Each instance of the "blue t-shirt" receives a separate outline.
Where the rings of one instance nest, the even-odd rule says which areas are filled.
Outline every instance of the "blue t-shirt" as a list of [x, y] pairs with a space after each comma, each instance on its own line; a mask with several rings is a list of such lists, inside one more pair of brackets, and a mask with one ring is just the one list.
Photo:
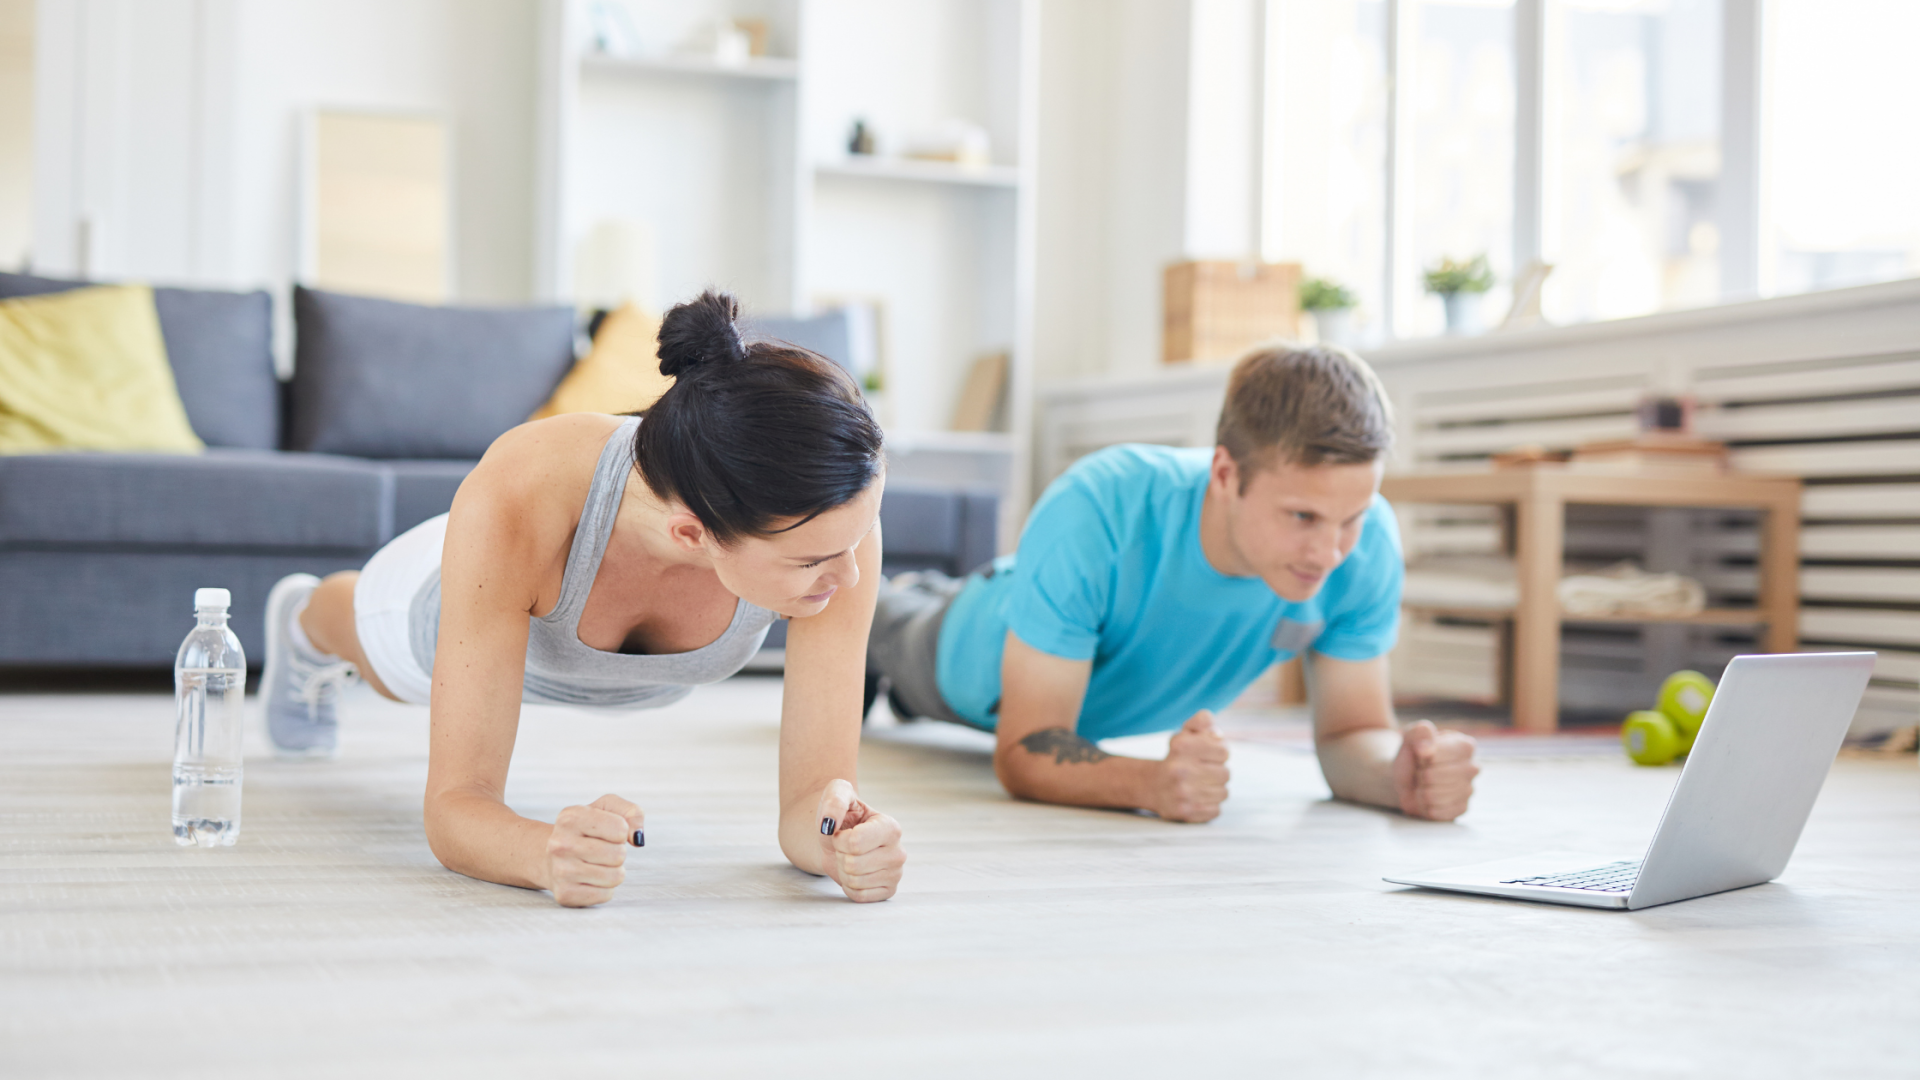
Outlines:
[[1076, 733], [1095, 740], [1177, 728], [1199, 709], [1222, 709], [1270, 666], [1307, 648], [1338, 659], [1362, 661], [1388, 653], [1395, 641], [1404, 568], [1392, 508], [1376, 495], [1355, 546], [1312, 599], [1297, 605], [1276, 595], [1260, 578], [1221, 575], [1202, 554], [1199, 524], [1213, 450], [1124, 444], [1084, 457], [1053, 483], [1032, 510], [1016, 554], [999, 558], [990, 573], [973, 575], [946, 612], [937, 648], [936, 677], [944, 699], [960, 716], [986, 729], [997, 726], [1004, 638], [1009, 629], [1032, 648], [1064, 658], [1094, 662]]

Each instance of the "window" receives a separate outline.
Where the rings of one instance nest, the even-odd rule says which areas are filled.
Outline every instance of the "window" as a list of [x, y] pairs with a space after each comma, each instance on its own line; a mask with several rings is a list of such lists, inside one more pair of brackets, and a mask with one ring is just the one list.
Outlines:
[[1720, 170], [1720, 0], [1589, 0], [1566, 3], [1559, 32], [1549, 37], [1547, 61], [1559, 83], [1549, 105], [1545, 260], [1556, 265], [1543, 294], [1543, 314], [1558, 324], [1637, 315], [1664, 309], [1713, 303], [1720, 298], [1716, 191]]
[[[1446, 327], [1442, 304], [1423, 290], [1422, 271], [1444, 259], [1488, 258], [1497, 283], [1481, 304], [1481, 324], [1497, 322], [1509, 303], [1516, 262], [1538, 256], [1555, 267], [1540, 300], [1549, 322], [1571, 323], [1710, 304], [1754, 293], [1790, 293], [1920, 274], [1920, 128], [1906, 103], [1919, 99], [1920, 2], [1913, 0], [1265, 0], [1270, 37], [1266, 81], [1265, 256], [1303, 262], [1307, 275], [1333, 278], [1358, 294], [1358, 341], [1433, 335]], [[1728, 74], [1757, 72], [1762, 90], [1723, 100]]]
[[1771, 185], [1771, 226], [1762, 225], [1762, 287], [1771, 269], [1771, 292], [1788, 293], [1920, 274], [1920, 125], [1912, 117], [1913, 102], [1920, 99], [1920, 66], [1915, 63], [1914, 43], [1920, 40], [1920, 5], [1907, 0], [1773, 0], [1764, 107], [1767, 116], [1765, 175]]
[[1395, 331], [1403, 337], [1439, 333], [1446, 324], [1440, 299], [1423, 293], [1421, 272], [1447, 258], [1462, 262], [1484, 254], [1495, 272], [1496, 290], [1485, 299], [1487, 313], [1502, 309], [1512, 273], [1515, 109], [1512, 0], [1422, 0], [1417, 5], [1403, 2], [1402, 9], [1416, 19], [1410, 60], [1411, 92], [1404, 101], [1408, 112], [1407, 167], [1402, 180], [1407, 217], [1406, 263], [1395, 268], [1396, 302]]
[[1307, 274], [1333, 280], [1350, 290], [1359, 302], [1353, 316], [1353, 334], [1366, 340], [1382, 336], [1385, 307], [1388, 95], [1386, 0], [1275, 0], [1269, 11], [1269, 46], [1272, 63], [1266, 107], [1272, 140], [1268, 154], [1277, 159], [1268, 184], [1271, 212], [1264, 216], [1263, 258], [1301, 262]]

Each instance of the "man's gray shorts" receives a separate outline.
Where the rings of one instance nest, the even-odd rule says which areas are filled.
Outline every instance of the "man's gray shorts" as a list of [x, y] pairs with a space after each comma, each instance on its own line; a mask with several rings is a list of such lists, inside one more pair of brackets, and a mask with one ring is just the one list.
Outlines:
[[866, 671], [885, 677], [891, 685], [891, 693], [911, 714], [975, 726], [950, 709], [939, 691], [936, 675], [936, 660], [940, 632], [947, 609], [963, 587], [966, 579], [955, 579], [933, 570], [899, 574], [881, 584], [869, 640]]

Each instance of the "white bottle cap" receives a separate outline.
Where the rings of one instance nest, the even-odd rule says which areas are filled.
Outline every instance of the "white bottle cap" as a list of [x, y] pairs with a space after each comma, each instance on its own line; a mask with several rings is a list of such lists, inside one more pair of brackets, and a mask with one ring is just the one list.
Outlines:
[[200, 588], [195, 591], [194, 603], [196, 610], [202, 610], [210, 608], [225, 610], [231, 606], [231, 598], [229, 590], [222, 588]]

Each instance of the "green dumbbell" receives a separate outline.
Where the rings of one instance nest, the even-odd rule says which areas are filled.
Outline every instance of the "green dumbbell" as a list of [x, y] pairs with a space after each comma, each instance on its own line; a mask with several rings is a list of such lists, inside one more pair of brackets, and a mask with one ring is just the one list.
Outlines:
[[1631, 759], [1641, 765], [1655, 766], [1669, 764], [1684, 752], [1685, 741], [1677, 724], [1663, 712], [1655, 710], [1640, 710], [1628, 714], [1621, 731], [1622, 742]]
[[1675, 723], [1683, 738], [1683, 753], [1689, 751], [1702, 723], [1715, 690], [1714, 682], [1698, 671], [1684, 670], [1671, 674], [1662, 684], [1657, 699], [1657, 708]]

